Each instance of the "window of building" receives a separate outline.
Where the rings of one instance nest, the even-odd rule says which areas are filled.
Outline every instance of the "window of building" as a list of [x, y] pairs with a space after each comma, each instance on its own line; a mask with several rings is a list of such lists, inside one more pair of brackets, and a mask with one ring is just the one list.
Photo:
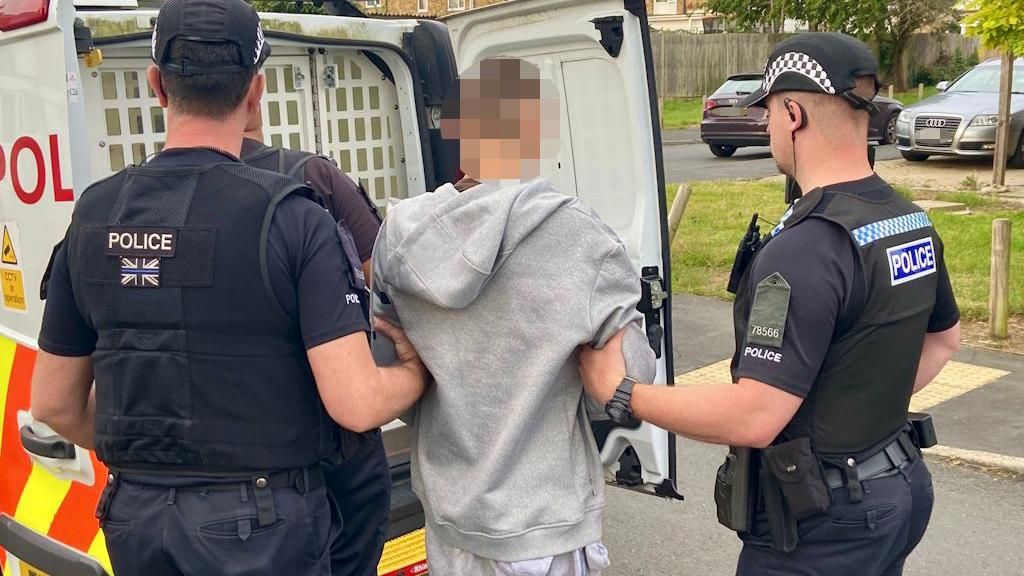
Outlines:
[[653, 11], [654, 15], [675, 15], [677, 12], [677, 0], [654, 0], [654, 9]]
[[460, 11], [465, 9], [465, 0], [448, 0], [448, 11]]
[[429, 8], [429, 0], [418, 0], [418, 11], [421, 12], [428, 12]]
[[365, 4], [367, 8], [379, 8], [381, 4], [379, 0], [365, 0]]

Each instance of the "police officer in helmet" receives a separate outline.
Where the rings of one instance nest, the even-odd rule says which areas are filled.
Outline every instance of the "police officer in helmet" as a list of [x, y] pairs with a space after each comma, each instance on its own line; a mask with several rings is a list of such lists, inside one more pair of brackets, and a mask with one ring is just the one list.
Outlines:
[[168, 111], [166, 148], [142, 167], [130, 167], [89, 187], [79, 198], [71, 225], [52, 266], [32, 390], [34, 416], [77, 444], [94, 449], [110, 472], [97, 512], [116, 574], [330, 574], [330, 549], [342, 522], [325, 489], [321, 462], [338, 459], [340, 425], [357, 432], [375, 429], [405, 411], [422, 394], [426, 372], [402, 334], [384, 323], [378, 328], [397, 342], [400, 365], [379, 369], [371, 358], [360, 294], [350, 285], [346, 259], [331, 216], [309, 198], [313, 191], [289, 178], [242, 164], [238, 158], [247, 117], [259, 104], [265, 82], [258, 70], [270, 52], [254, 10], [242, 0], [169, 0], [161, 9], [153, 35], [153, 66], [147, 71], [151, 88]]
[[838, 33], [808, 33], [782, 41], [768, 59], [762, 88], [741, 104], [768, 108], [771, 151], [781, 170], [807, 191], [763, 239], [753, 225], [744, 244], [753, 248], [753, 259], [737, 267], [735, 317], [736, 348], [731, 367], [733, 383], [676, 388], [654, 387], [625, 380], [618, 339], [602, 350], [585, 349], [580, 358], [586, 388], [618, 418], [633, 416], [695, 439], [734, 447], [717, 474], [715, 496], [721, 522], [739, 532], [744, 544], [736, 574], [849, 576], [897, 575], [926, 530], [933, 504], [931, 478], [918, 448], [934, 436], [927, 419], [907, 418], [910, 396], [928, 384], [959, 347], [959, 315], [943, 259], [943, 244], [924, 211], [902, 197], [872, 171], [867, 154], [868, 123], [879, 84], [877, 60], [862, 42]]

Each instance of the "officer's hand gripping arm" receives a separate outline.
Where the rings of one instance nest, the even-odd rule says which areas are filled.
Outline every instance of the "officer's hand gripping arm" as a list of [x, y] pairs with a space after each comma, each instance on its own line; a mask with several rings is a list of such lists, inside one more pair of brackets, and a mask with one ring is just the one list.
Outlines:
[[[792, 418], [802, 402], [801, 398], [770, 385], [747, 378], [741, 378], [738, 384], [727, 383], [710, 385], [669, 387], [638, 384], [633, 389], [631, 406], [635, 417], [681, 435], [705, 442], [736, 446], [763, 447], [770, 444]], [[612, 338], [602, 350], [584, 346], [580, 356], [580, 372], [587, 391], [599, 402], [604, 403], [609, 400], [625, 373], [625, 366], [622, 355], [622, 333]]]
[[393, 420], [410, 408], [422, 394], [427, 380], [427, 371], [402, 331], [385, 322], [377, 322], [376, 329], [394, 341], [399, 364], [392, 367], [379, 368], [374, 361], [364, 333], [351, 334], [312, 348], [307, 353], [320, 395], [331, 417], [343, 427], [356, 432], [371, 430]]

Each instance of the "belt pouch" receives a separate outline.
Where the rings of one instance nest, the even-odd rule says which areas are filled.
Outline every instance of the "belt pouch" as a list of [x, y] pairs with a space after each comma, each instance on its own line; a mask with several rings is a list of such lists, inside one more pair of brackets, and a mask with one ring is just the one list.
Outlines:
[[831, 505], [831, 493], [825, 480], [820, 461], [812, 449], [809, 438], [800, 438], [767, 448], [764, 452], [766, 473], [775, 479], [782, 494], [789, 512], [796, 520], [801, 520], [826, 511]]
[[790, 512], [784, 499], [782, 489], [777, 479], [768, 470], [763, 470], [760, 479], [763, 500], [771, 537], [771, 545], [774, 550], [788, 554], [795, 550], [799, 541], [798, 526], [797, 521]]

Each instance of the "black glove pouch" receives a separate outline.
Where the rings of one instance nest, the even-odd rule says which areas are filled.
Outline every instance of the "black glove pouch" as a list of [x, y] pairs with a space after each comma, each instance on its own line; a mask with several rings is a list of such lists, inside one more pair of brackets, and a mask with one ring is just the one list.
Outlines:
[[764, 450], [764, 463], [765, 473], [773, 478], [777, 483], [789, 512], [797, 520], [804, 519], [826, 511], [831, 505], [831, 494], [826, 482], [820, 461], [812, 449], [809, 438], [800, 438], [770, 447]]

